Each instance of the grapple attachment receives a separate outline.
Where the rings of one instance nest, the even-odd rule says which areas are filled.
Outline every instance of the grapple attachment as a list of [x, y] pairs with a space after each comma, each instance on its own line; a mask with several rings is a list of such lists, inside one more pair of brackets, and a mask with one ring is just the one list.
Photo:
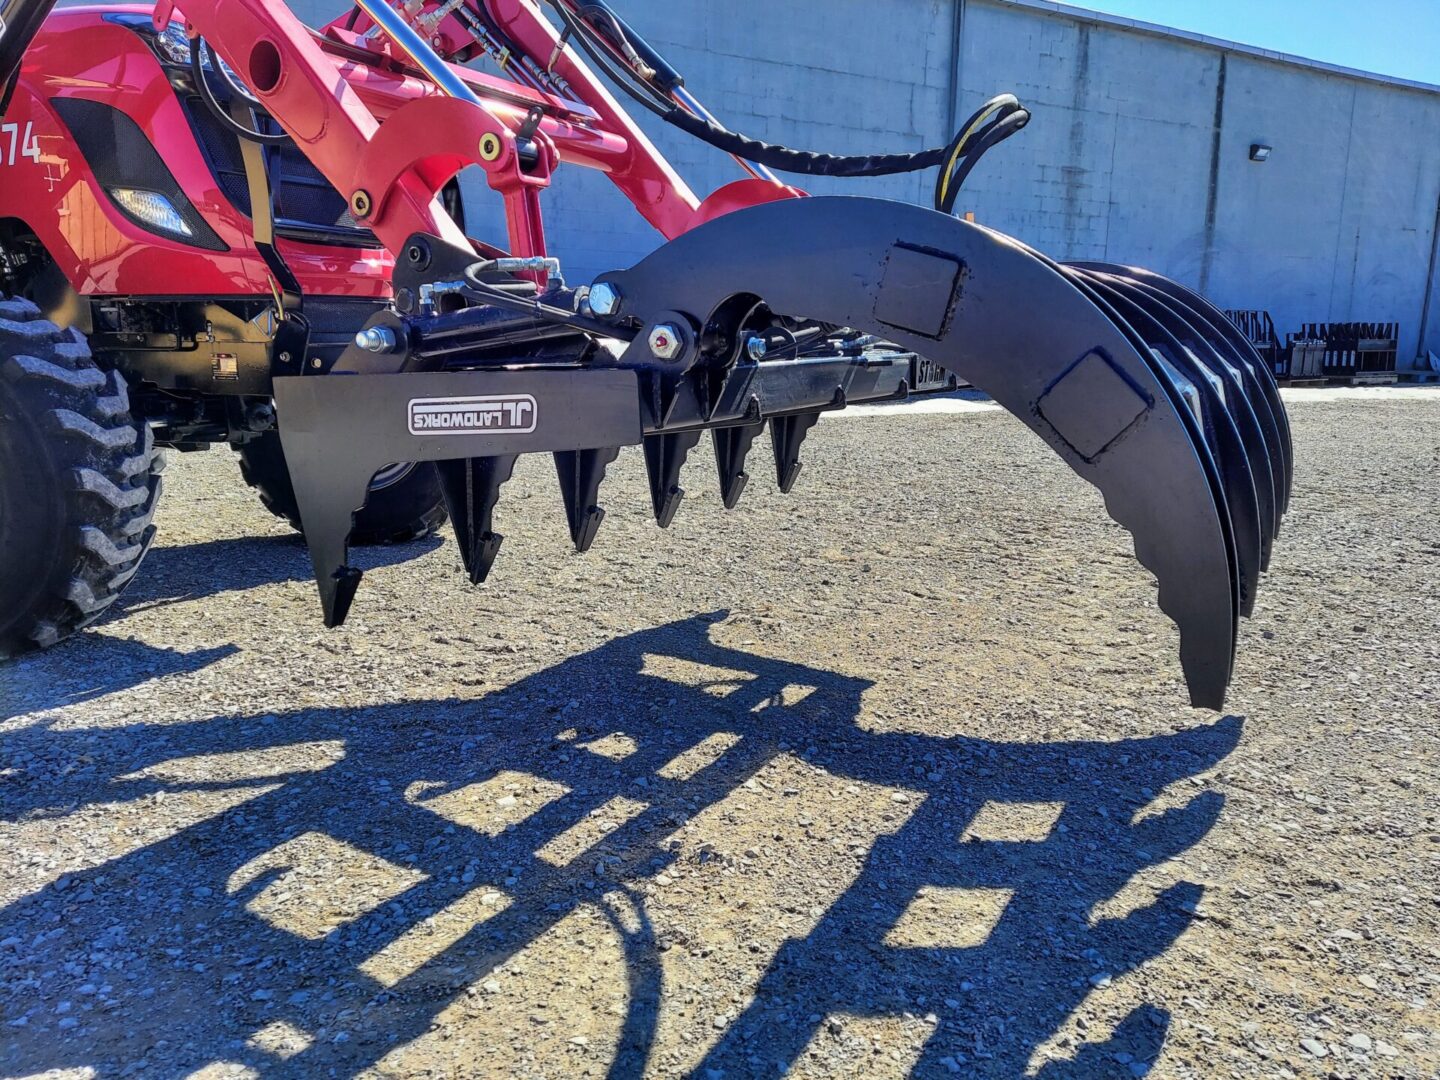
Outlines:
[[[345, 532], [375, 470], [394, 460], [457, 460], [491, 464], [445, 467], [446, 489], [471, 578], [483, 578], [498, 542], [489, 522], [498, 488], [518, 452], [555, 452], [576, 547], [585, 550], [599, 524], [598, 484], [617, 447], [644, 442], [655, 515], [668, 525], [680, 500], [679, 467], [703, 430], [711, 428], [724, 503], [733, 507], [746, 483], [745, 453], [768, 420], [783, 491], [796, 483], [804, 435], [824, 410], [972, 382], [1034, 431], [1078, 474], [1101, 490], [1109, 514], [1132, 534], [1138, 559], [1158, 578], [1160, 606], [1180, 627], [1182, 663], [1194, 705], [1219, 709], [1230, 678], [1239, 616], [1249, 613], [1290, 493], [1292, 457], [1285, 416], [1270, 371], [1210, 305], [1179, 285], [1127, 267], [1058, 265], [1002, 234], [915, 206], [869, 198], [790, 199], [727, 214], [670, 242], [633, 268], [602, 277], [615, 339], [602, 347], [592, 325], [582, 326], [583, 347], [560, 368], [544, 356], [486, 359], [482, 349], [458, 365], [454, 343], [466, 314], [410, 320], [401, 329], [404, 369], [436, 368], [425, 342], [443, 337], [446, 369], [383, 374], [277, 379], [278, 413], [329, 623], [341, 621], [359, 575], [345, 565]], [[521, 419], [499, 406], [521, 397], [534, 413]]]

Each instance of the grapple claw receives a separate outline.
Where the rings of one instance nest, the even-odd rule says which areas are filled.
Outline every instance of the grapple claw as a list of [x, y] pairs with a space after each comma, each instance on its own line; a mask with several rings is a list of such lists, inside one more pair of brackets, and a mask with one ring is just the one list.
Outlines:
[[1247, 616], [1252, 612], [1261, 568], [1263, 538], [1257, 489], [1251, 462], [1225, 394], [1225, 387], [1221, 380], [1122, 287], [1097, 273], [1074, 270], [1128, 322], [1146, 344], [1161, 360], [1167, 375], [1193, 403], [1192, 411], [1217, 466], [1223, 495], [1235, 535], [1239, 613]]
[[744, 469], [745, 461], [752, 443], [764, 426], [763, 422], [730, 427], [713, 429], [712, 438], [723, 503], [727, 510], [735, 508], [750, 478]]
[[[1223, 338], [1213, 332], [1203, 315], [1151, 285], [1126, 276], [1095, 270], [1084, 270], [1087, 274], [1098, 276], [1142, 308], [1180, 343], [1195, 363], [1203, 366], [1223, 387], [1224, 403], [1240, 437], [1255, 487], [1261, 530], [1260, 569], [1266, 570], [1282, 516], [1281, 498], [1285, 483], [1283, 437], [1253, 369], [1239, 356], [1235, 355]], [[1254, 598], [1252, 593], [1247, 609], [1241, 613], [1248, 615]]]
[[[627, 299], [627, 311], [644, 320], [669, 310], [688, 312], [700, 323], [734, 297], [760, 296], [770, 310], [867, 333], [916, 353], [989, 394], [1044, 439], [1078, 474], [1099, 488], [1111, 515], [1132, 533], [1138, 558], [1158, 578], [1160, 606], [1180, 627], [1182, 663], [1195, 705], [1219, 709], [1231, 674], [1242, 583], [1248, 598], [1259, 571], [1261, 527], [1249, 457], [1211, 371], [1136, 300], [1063, 269], [1001, 234], [914, 206], [869, 199], [820, 197], [768, 204], [725, 215], [667, 244], [631, 270], [604, 277]], [[787, 433], [777, 441], [777, 459], [786, 460], [795, 441]], [[785, 251], [785, 259], [755, 259], [756, 250]], [[1188, 392], [1203, 405], [1198, 417], [1185, 401]], [[1204, 403], [1218, 415], [1206, 423]], [[1147, 337], [1164, 347], [1158, 356]]]
[[502, 485], [511, 478], [518, 455], [497, 456], [440, 461], [436, 463], [446, 504], [464, 565], [472, 584], [481, 584], [487, 579], [504, 538], [493, 530], [493, 515]]
[[[704, 429], [712, 429], [722, 497], [733, 508], [746, 482], [745, 454], [768, 419], [781, 491], [791, 491], [800, 470], [800, 447], [822, 411], [970, 381], [1032, 429], [1080, 476], [1100, 489], [1108, 513], [1131, 533], [1137, 557], [1157, 578], [1159, 606], [1180, 628], [1180, 657], [1194, 705], [1219, 709], [1231, 674], [1240, 614], [1249, 614], [1293, 482], [1289, 434], [1272, 375], [1215, 309], [1174, 282], [1125, 268], [1058, 264], [999, 233], [915, 206], [871, 199], [822, 197], [783, 200], [722, 215], [664, 245], [636, 266], [597, 281], [623, 300], [624, 320], [598, 349], [595, 323], [547, 306], [553, 353], [512, 359], [494, 349], [495, 334], [519, 316], [478, 306], [396, 322], [394, 340], [406, 343], [395, 365], [444, 362], [463, 369], [276, 380], [281, 430], [329, 623], [343, 618], [359, 575], [344, 565], [349, 520], [376, 468], [390, 461], [438, 460], [463, 557], [473, 580], [484, 579], [501, 541], [490, 521], [498, 491], [521, 452], [553, 453], [574, 547], [588, 550], [604, 517], [597, 492], [619, 446], [643, 442], [655, 518], [668, 526], [682, 497], [680, 468]], [[690, 327], [661, 352], [643, 326]], [[784, 252], [785, 258], [755, 258], [756, 251]]]
[[668, 528], [685, 494], [679, 483], [680, 472], [689, 453], [698, 442], [702, 433], [701, 428], [674, 433], [666, 433], [648, 436], [643, 443], [653, 509], [657, 523], [662, 528]]
[[608, 465], [618, 458], [619, 446], [571, 451], [555, 452], [554, 457], [571, 536], [577, 553], [585, 553], [591, 547], [605, 516], [605, 510], [598, 505], [598, 493]]
[[1277, 522], [1288, 508], [1293, 484], [1293, 445], [1287, 413], [1280, 398], [1274, 373], [1248, 340], [1217, 307], [1198, 293], [1179, 283], [1142, 268], [1106, 263], [1082, 263], [1075, 265], [1112, 274], [1151, 288], [1181, 306], [1190, 322], [1202, 331], [1209, 342], [1246, 373], [1252, 404], [1262, 422], [1268, 417], [1267, 432], [1273, 428], [1273, 439], [1280, 455]]

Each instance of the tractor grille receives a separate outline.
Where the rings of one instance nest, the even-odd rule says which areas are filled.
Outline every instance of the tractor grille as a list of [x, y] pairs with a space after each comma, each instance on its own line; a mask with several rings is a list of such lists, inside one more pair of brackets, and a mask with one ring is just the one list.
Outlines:
[[[372, 232], [357, 226], [345, 199], [298, 149], [287, 145], [264, 147], [275, 204], [276, 232], [281, 236], [318, 243], [360, 247], [379, 247]], [[181, 100], [213, 174], [223, 194], [243, 215], [252, 216], [250, 194], [238, 138], [219, 124], [197, 95], [181, 94]]]

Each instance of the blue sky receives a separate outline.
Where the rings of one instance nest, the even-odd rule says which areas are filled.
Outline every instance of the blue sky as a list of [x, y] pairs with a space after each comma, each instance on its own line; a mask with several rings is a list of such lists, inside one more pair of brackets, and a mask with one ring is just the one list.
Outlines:
[[1440, 0], [1066, 0], [1076, 6], [1098, 10], [1387, 75], [1440, 84]]

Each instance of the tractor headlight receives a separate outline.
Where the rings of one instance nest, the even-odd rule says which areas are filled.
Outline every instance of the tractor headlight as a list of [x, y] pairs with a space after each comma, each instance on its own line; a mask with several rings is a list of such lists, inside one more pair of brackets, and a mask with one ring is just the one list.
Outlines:
[[[193, 45], [180, 23], [170, 23], [162, 30], [157, 31], [150, 16], [129, 12], [107, 13], [105, 20], [114, 24], [126, 27], [145, 39], [164, 64], [188, 69], [191, 64]], [[232, 89], [253, 101], [254, 97], [227, 63], [207, 47], [202, 54], [202, 65], [209, 70], [219, 69]]]
[[188, 66], [191, 58], [191, 44], [180, 23], [171, 23], [163, 30], [156, 31], [150, 15], [130, 12], [111, 12], [104, 17], [107, 22], [126, 27], [145, 39], [163, 61], [176, 66]]
[[188, 66], [191, 59], [192, 46], [182, 27], [172, 23], [163, 30], [155, 33], [153, 39], [154, 47], [165, 58], [176, 64]]
[[119, 187], [109, 188], [109, 193], [117, 205], [129, 214], [154, 229], [188, 238], [194, 235], [191, 227], [171, 201], [165, 195], [148, 190]]

